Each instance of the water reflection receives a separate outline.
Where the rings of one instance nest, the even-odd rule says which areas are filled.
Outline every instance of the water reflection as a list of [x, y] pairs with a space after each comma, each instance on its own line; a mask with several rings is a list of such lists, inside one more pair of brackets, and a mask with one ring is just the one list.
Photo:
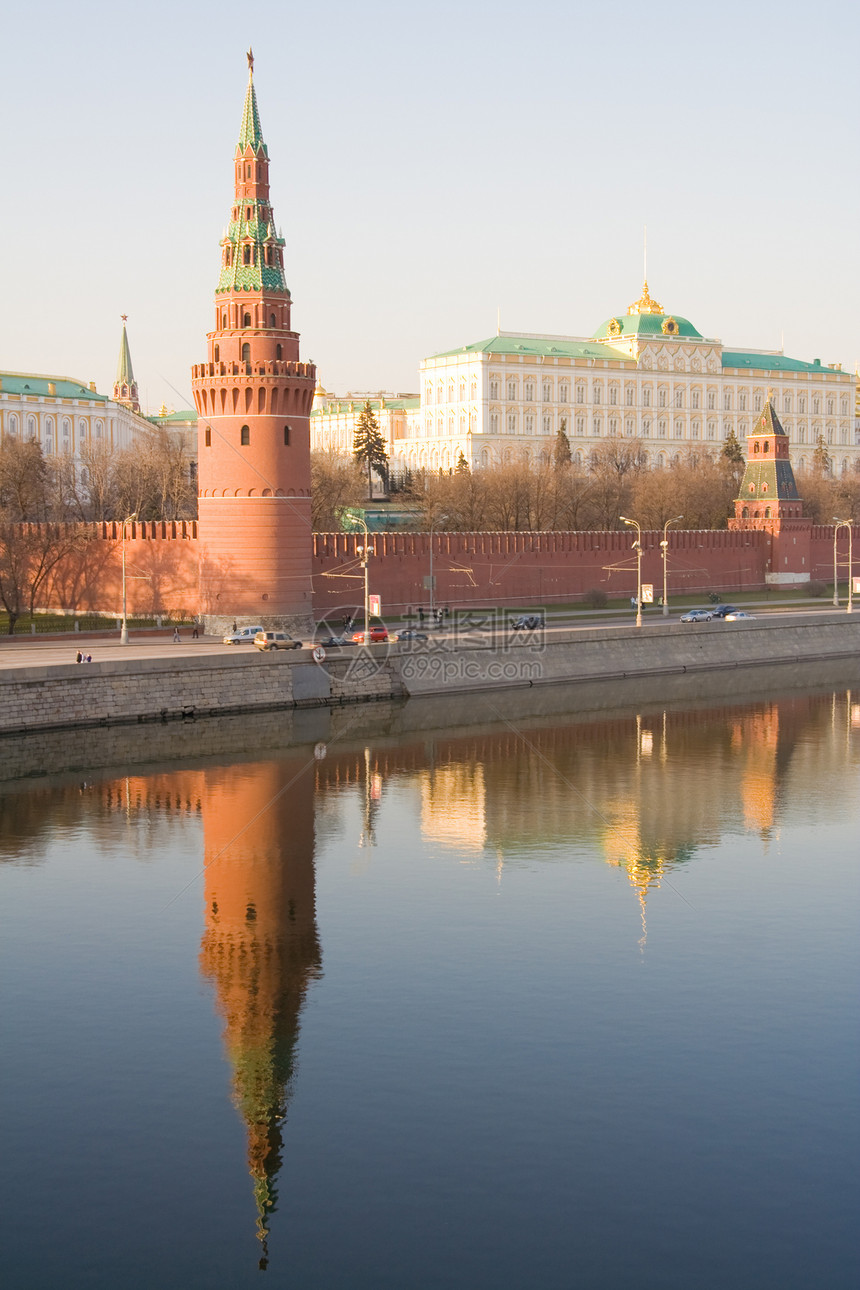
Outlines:
[[313, 763], [301, 756], [237, 768], [206, 771], [203, 786], [205, 928], [200, 953], [200, 970], [213, 984], [224, 1025], [224, 1040], [233, 1074], [233, 1099], [247, 1129], [248, 1167], [253, 1184], [257, 1216], [257, 1233], [262, 1245], [260, 1268], [268, 1266], [268, 1225], [277, 1203], [277, 1175], [282, 1163], [283, 1131], [291, 1082], [294, 1077], [301, 1013], [309, 982], [320, 974], [321, 960], [315, 913]]
[[[355, 850], [377, 848], [398, 789], [405, 851], [417, 836], [433, 855], [489, 870], [501, 884], [511, 869], [598, 860], [625, 873], [641, 917], [641, 949], [646, 947], [648, 897], [729, 835], [750, 835], [775, 848], [786, 825], [852, 818], [860, 742], [860, 705], [851, 690], [700, 710], [655, 707], [608, 718], [516, 713], [497, 699], [496, 724], [440, 730], [423, 725], [419, 707], [412, 730], [402, 710], [389, 712], [371, 739], [344, 723], [326, 741], [276, 749], [278, 734], [269, 717], [263, 719], [265, 755], [204, 758], [118, 776], [107, 773], [10, 785], [0, 800], [0, 860], [38, 865], [50, 838], [87, 833], [93, 847], [106, 846], [105, 821], [127, 832], [127, 852], [143, 862], [173, 846], [183, 831], [198, 845], [204, 917], [198, 969], [212, 990], [220, 1016], [235, 1105], [247, 1139], [247, 1166], [254, 1197], [261, 1269], [268, 1265], [270, 1228], [276, 1211], [288, 1108], [296, 1076], [301, 1022], [311, 983], [322, 977], [322, 955], [316, 919], [315, 854], [338, 833]], [[241, 733], [246, 749], [256, 741], [254, 719], [221, 728]], [[415, 810], [402, 810], [405, 795]]]

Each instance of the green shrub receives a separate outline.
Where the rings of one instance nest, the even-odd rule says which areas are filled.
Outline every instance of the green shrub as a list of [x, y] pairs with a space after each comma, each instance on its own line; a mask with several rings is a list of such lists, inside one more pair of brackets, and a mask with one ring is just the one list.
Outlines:
[[593, 588], [586, 592], [583, 598], [585, 604], [592, 609], [597, 609], [604, 608], [608, 603], [608, 595], [602, 590], [597, 588]]
[[811, 580], [807, 585], [807, 594], [811, 597], [819, 598], [824, 596], [828, 590], [827, 585], [823, 581], [817, 580]]

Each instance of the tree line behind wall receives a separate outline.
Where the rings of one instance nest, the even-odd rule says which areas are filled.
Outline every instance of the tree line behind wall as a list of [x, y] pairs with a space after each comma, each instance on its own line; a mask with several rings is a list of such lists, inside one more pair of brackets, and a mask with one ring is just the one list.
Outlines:
[[[586, 465], [575, 465], [564, 442], [557, 443], [554, 461], [538, 466], [522, 460], [499, 466], [469, 470], [464, 460], [455, 471], [407, 474], [391, 503], [416, 509], [416, 526], [444, 531], [606, 531], [621, 528], [621, 514], [634, 515], [644, 528], [658, 529], [670, 518], [683, 515], [683, 528], [725, 530], [739, 492], [745, 461], [736, 438], [718, 453], [703, 448], [680, 451], [664, 469], [648, 468], [642, 446], [635, 440], [609, 438], [595, 449]], [[360, 505], [367, 499], [367, 481], [349, 454], [326, 451], [312, 453], [312, 502], [314, 531], [331, 532], [340, 529], [339, 514], [344, 507]], [[817, 453], [812, 470], [796, 477], [805, 512], [815, 523], [830, 523], [834, 515], [860, 520], [860, 470], [855, 469], [838, 478], [831, 476], [827, 453]]]

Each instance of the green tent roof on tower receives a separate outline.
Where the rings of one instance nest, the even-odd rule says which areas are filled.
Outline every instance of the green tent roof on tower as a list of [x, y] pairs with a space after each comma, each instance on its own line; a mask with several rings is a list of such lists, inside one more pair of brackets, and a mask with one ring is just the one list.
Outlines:
[[268, 151], [263, 139], [253, 80], [253, 52], [248, 50], [249, 78], [244, 105], [239, 139], [237, 147], [240, 153], [244, 153], [249, 145], [256, 154], [262, 149], [263, 155], [268, 156]]
[[116, 383], [120, 385], [126, 385], [130, 387], [134, 383], [134, 378], [126, 327], [123, 319], [122, 337], [117, 370]]

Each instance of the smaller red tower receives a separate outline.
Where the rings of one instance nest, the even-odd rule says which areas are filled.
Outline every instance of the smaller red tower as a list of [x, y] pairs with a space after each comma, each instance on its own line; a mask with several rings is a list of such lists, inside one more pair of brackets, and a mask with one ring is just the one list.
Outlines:
[[811, 520], [804, 516], [790, 459], [788, 439], [768, 396], [764, 409], [747, 438], [747, 460], [739, 495], [735, 502], [735, 516], [727, 522], [730, 530], [759, 530], [771, 534], [771, 555], [766, 580], [770, 584], [797, 585], [810, 580], [811, 542]]

